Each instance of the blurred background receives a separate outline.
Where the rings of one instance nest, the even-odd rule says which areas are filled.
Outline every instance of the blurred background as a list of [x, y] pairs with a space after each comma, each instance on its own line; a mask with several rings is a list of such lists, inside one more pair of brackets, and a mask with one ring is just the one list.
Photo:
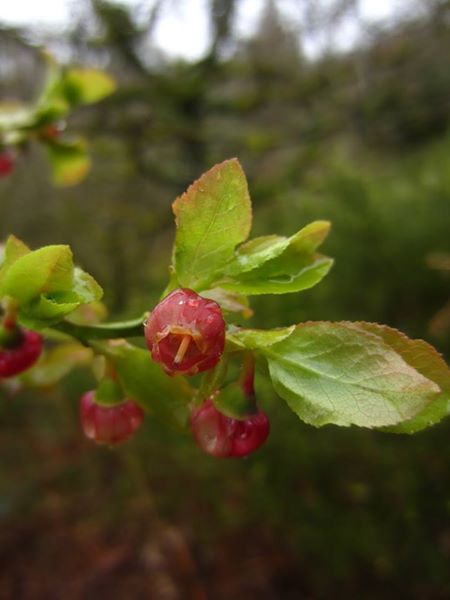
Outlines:
[[[332, 272], [318, 287], [300, 294], [254, 299], [251, 326], [278, 326], [309, 319], [378, 321], [432, 342], [447, 358], [450, 350], [449, 272], [450, 268], [450, 2], [446, 0], [130, 0], [122, 3], [102, 0], [18, 0], [0, 7], [0, 99], [33, 101], [43, 84], [44, 65], [37, 49], [45, 45], [61, 61], [106, 69], [118, 82], [117, 92], [99, 104], [77, 111], [67, 126], [90, 139], [94, 168], [82, 184], [66, 189], [52, 187], [46, 160], [37, 144], [21, 157], [13, 176], [0, 181], [0, 240], [12, 232], [34, 247], [51, 243], [70, 243], [80, 264], [104, 286], [111, 317], [135, 316], [152, 307], [165, 283], [174, 231], [170, 205], [189, 183], [215, 163], [237, 155], [247, 173], [254, 206], [254, 234], [291, 234], [312, 219], [331, 219], [334, 227], [323, 251], [337, 259]], [[134, 441], [113, 452], [92, 446], [78, 431], [78, 396], [92, 384], [91, 374], [80, 370], [67, 377], [58, 389], [0, 399], [0, 598], [54, 598], [257, 599], [374, 598], [442, 599], [450, 597], [450, 421], [412, 437], [330, 427], [317, 430], [302, 423], [259, 381], [260, 396], [273, 425], [267, 446], [246, 460], [217, 460], [201, 454], [190, 440], [149, 419]]]

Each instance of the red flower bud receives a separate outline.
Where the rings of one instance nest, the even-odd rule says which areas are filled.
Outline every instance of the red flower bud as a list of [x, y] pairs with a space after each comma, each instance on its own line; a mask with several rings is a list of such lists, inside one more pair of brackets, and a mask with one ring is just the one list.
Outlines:
[[148, 348], [151, 352], [153, 360], [161, 364], [165, 371], [170, 375], [177, 373], [187, 375], [192, 375], [212, 368], [217, 364], [224, 350], [225, 338], [225, 324], [220, 307], [216, 302], [202, 297], [192, 290], [186, 289], [177, 289], [170, 294], [157, 305], [149, 317], [145, 327], [145, 334]]
[[132, 399], [124, 399], [122, 403], [111, 405], [106, 405], [98, 404], [95, 399], [95, 391], [91, 390], [83, 395], [80, 402], [80, 415], [82, 427], [85, 435], [99, 444], [115, 445], [125, 441], [132, 437], [134, 433], [140, 426], [144, 419], [144, 411]]
[[23, 329], [17, 329], [17, 332], [12, 332], [11, 336], [17, 333], [17, 337], [3, 347], [0, 347], [0, 377], [12, 377], [30, 368], [38, 359], [42, 351], [43, 341], [41, 336], [36, 332]]
[[4, 150], [0, 152], [0, 178], [8, 176], [14, 170], [15, 164], [15, 160], [13, 152], [9, 150]]
[[270, 423], [265, 413], [260, 411], [242, 420], [227, 417], [218, 411], [211, 399], [209, 399], [191, 414], [191, 426], [194, 438], [198, 446], [206, 453], [216, 457], [240, 457], [248, 455], [258, 449], [265, 441], [269, 435]]

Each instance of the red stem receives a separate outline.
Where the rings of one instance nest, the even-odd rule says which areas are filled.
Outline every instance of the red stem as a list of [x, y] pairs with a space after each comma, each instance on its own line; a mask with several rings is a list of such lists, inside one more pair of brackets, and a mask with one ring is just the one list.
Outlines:
[[255, 366], [255, 361], [253, 353], [249, 352], [245, 354], [243, 362], [243, 371], [240, 380], [241, 387], [245, 395], [252, 398], [255, 394], [254, 386]]

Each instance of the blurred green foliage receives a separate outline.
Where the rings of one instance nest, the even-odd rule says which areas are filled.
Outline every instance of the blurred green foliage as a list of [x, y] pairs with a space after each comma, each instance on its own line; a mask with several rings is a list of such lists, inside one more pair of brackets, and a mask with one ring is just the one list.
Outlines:
[[[32, 246], [69, 242], [81, 264], [104, 286], [113, 316], [134, 316], [153, 306], [166, 282], [173, 232], [170, 202], [214, 162], [236, 155], [247, 172], [255, 213], [253, 235], [291, 235], [310, 220], [326, 219], [334, 224], [323, 251], [336, 259], [329, 276], [313, 290], [287, 296], [252, 298], [252, 326], [279, 326], [310, 319], [378, 321], [431, 341], [444, 353], [450, 353], [450, 317], [442, 318], [431, 336], [430, 322], [448, 301], [448, 272], [429, 267], [433, 256], [450, 254], [450, 139], [448, 129], [450, 86], [447, 57], [450, 51], [449, 2], [430, 2], [423, 12], [373, 34], [364, 45], [347, 54], [328, 53], [312, 63], [298, 52], [296, 38], [284, 30], [271, 2], [259, 30], [250, 41], [239, 41], [235, 53], [221, 52], [233, 37], [232, 2], [224, 2], [225, 10], [211, 12], [213, 38], [207, 57], [197, 62], [163, 61], [143, 50], [152, 34], [154, 13], [144, 27], [124, 8], [96, 0], [66, 43], [76, 61], [90, 65], [106, 64], [118, 82], [117, 92], [97, 106], [85, 107], [71, 122], [93, 142], [93, 171], [79, 187], [64, 190], [52, 188], [45, 159], [37, 150], [24, 156], [12, 177], [0, 183], [0, 238], [12, 232]], [[66, 597], [130, 597], [144, 597], [283, 598], [446, 598], [449, 594], [450, 526], [448, 422], [412, 437], [334, 428], [314, 429], [304, 425], [258, 381], [258, 391], [271, 418], [273, 432], [265, 449], [245, 461], [219, 461], [200, 455], [191, 442], [149, 420], [135, 442], [113, 453], [88, 446], [78, 432], [77, 400], [92, 382], [88, 373], [79, 370], [52, 394], [31, 393], [0, 401], [1, 425], [0, 507], [5, 533], [0, 548], [8, 573], [3, 588], [7, 597], [62, 596], [53, 565], [57, 559]], [[39, 87], [36, 53], [18, 34], [1, 29], [0, 40], [16, 68], [4, 71], [0, 90], [24, 99]]]

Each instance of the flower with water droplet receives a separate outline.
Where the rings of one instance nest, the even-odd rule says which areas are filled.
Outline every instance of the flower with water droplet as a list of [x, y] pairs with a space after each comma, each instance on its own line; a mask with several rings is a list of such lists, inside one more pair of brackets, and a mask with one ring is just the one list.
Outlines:
[[153, 360], [159, 363], [169, 375], [177, 374], [192, 375], [213, 368], [219, 361], [224, 349], [225, 339], [225, 324], [220, 307], [216, 302], [202, 297], [192, 290], [186, 289], [176, 289], [159, 303], [151, 313], [145, 325], [145, 335], [148, 347], [151, 352]]

